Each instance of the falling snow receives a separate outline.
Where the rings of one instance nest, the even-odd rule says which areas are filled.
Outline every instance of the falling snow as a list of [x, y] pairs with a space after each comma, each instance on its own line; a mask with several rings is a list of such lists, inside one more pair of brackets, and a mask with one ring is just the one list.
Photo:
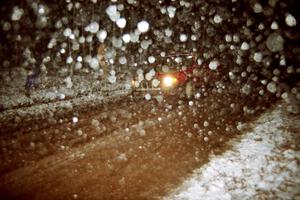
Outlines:
[[[159, 198], [159, 194], [173, 193], [166, 195], [172, 199], [297, 199], [299, 195], [299, 180], [299, 165], [297, 138], [292, 138], [291, 133], [300, 127], [291, 128], [290, 119], [297, 125], [300, 99], [298, 41], [298, 18], [293, 1], [219, 1], [157, 1], [118, 0], [104, 1], [97, 0], [83, 1], [64, 0], [55, 2], [37, 1], [13, 1], [0, 6], [3, 15], [0, 19], [1, 36], [0, 55], [1, 70], [0, 77], [0, 138], [0, 195], [12, 199], [21, 198], [20, 193], [31, 198], [45, 199], [45, 193], [41, 193], [44, 183], [48, 183], [49, 190], [57, 192], [47, 194], [46, 198], [53, 199], [57, 198], [148, 199]], [[191, 169], [196, 172], [188, 179]], [[66, 177], [57, 179], [62, 172]], [[112, 188], [119, 188], [117, 192], [112, 192]], [[233, 144], [230, 148], [222, 145]]]
[[137, 24], [138, 30], [142, 33], [144, 33], [148, 31], [149, 29], [149, 23], [146, 21], [141, 21]]

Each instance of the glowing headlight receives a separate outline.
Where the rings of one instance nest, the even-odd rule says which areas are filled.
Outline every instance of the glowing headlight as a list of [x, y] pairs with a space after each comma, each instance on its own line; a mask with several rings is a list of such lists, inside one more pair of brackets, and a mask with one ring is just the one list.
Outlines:
[[139, 87], [139, 82], [135, 80], [132, 80], [131, 82], [131, 86], [132, 88], [136, 88]]
[[176, 78], [169, 76], [167, 76], [163, 78], [162, 82], [164, 87], [169, 87], [173, 86], [176, 82], [177, 81]]

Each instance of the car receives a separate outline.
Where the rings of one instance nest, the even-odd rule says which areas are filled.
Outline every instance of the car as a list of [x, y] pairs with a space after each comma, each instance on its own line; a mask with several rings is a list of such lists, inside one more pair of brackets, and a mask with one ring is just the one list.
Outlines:
[[196, 58], [195, 54], [189, 53], [183, 53], [179, 54], [174, 54], [163, 57], [172, 61], [178, 58], [184, 57], [188, 59], [188, 66], [180, 66], [170, 65], [168, 61], [168, 66], [164, 65], [169, 70], [163, 70], [158, 68], [164, 68], [164, 66], [156, 66], [155, 70], [151, 70], [147, 73], [137, 72], [137, 76], [132, 79], [132, 92], [133, 96], [144, 96], [140, 94], [148, 93], [155, 94], [161, 94], [165, 96], [168, 95], [180, 94], [184, 93], [187, 98], [192, 98], [195, 89], [195, 85], [198, 81], [196, 77], [193, 74], [198, 66], [196, 62]]

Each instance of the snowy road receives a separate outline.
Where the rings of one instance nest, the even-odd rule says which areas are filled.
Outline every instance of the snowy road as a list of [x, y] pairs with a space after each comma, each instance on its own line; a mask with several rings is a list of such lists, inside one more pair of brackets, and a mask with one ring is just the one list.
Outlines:
[[[250, 120], [254, 116], [246, 116], [226, 104], [222, 105], [225, 98], [229, 98], [234, 102], [239, 102], [242, 106], [243, 99], [234, 96], [215, 94], [196, 101], [179, 100], [175, 97], [169, 97], [165, 103], [159, 104], [155, 101], [137, 100], [138, 101], [122, 100], [115, 103], [105, 104], [93, 110], [86, 109], [85, 111], [74, 113], [78, 118], [78, 122], [72, 121], [72, 115], [64, 118], [49, 126], [42, 126], [35, 129], [22, 129], [10, 135], [2, 136], [1, 161], [0, 196], [5, 199], [157, 199], [161, 198], [177, 187], [198, 168], [207, 163], [209, 154], [213, 152], [217, 154], [224, 151], [229, 147], [224, 144], [238, 134], [237, 128], [243, 123]], [[216, 100], [220, 104], [213, 104]], [[215, 112], [217, 108], [221, 112]], [[245, 102], [250, 100], [245, 98]]]
[[175, 199], [179, 200], [208, 199], [300, 199], [299, 165], [300, 61], [300, 17], [295, 0], [280, 1], [276, 0], [186, 1], [91, 0], [87, 1], [25, 1], [6, 1], [0, 5], [0, 65], [0, 200], [21, 199], [27, 200], [80, 199], [88, 200], [121, 199]]

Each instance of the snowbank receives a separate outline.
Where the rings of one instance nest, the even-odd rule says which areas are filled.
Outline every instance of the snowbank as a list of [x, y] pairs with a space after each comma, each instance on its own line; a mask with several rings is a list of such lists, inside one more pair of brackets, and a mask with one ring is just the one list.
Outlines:
[[[48, 76], [46, 80], [42, 80], [38, 88], [32, 89], [30, 97], [25, 95], [24, 82], [24, 78], [16, 77], [16, 80], [0, 90], [1, 96], [0, 100], [0, 104], [3, 110], [15, 109], [16, 108], [34, 106], [38, 104], [48, 103], [67, 100], [89, 95], [92, 94], [101, 94], [101, 96], [107, 96], [112, 95], [119, 92], [129, 92], [125, 82], [119, 82], [114, 84], [110, 84], [105, 81], [96, 80], [90, 75], [81, 76], [79, 75], [74, 75], [72, 79], [55, 77]], [[73, 86], [68, 87], [70, 80]]]
[[210, 162], [201, 168], [194, 171], [193, 175], [183, 182], [183, 184], [176, 189], [168, 196], [163, 199], [187, 199], [191, 200], [206, 199], [266, 199], [300, 199], [300, 170], [299, 166], [300, 156], [299, 140], [300, 120], [299, 116], [290, 116], [286, 110], [286, 106], [280, 105], [271, 111], [265, 114], [253, 123], [254, 129], [233, 142], [233, 149], [226, 152], [222, 155], [218, 156], [211, 156]]
[[104, 81], [99, 81], [87, 76], [72, 76], [72, 87], [68, 88], [64, 83], [60, 83], [64, 81], [56, 77], [48, 77], [40, 87], [32, 90], [30, 97], [25, 96], [23, 82], [21, 78], [17, 79], [14, 83], [10, 83], [5, 89], [1, 88], [0, 92], [2, 95], [0, 99], [0, 105], [1, 109], [0, 116], [0, 125], [2, 128], [0, 132], [12, 132], [17, 126], [29, 124], [34, 121], [41, 121], [56, 116], [62, 116], [72, 111], [94, 107], [110, 101], [115, 101], [131, 93], [131, 91], [126, 81], [119, 81], [118, 83], [110, 84]]

